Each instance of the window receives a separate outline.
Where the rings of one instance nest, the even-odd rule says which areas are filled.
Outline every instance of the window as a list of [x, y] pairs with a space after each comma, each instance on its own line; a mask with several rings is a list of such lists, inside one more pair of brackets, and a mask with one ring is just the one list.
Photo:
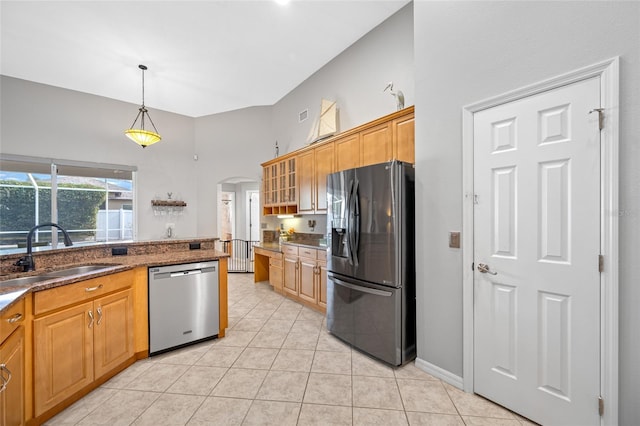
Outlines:
[[[27, 232], [37, 224], [54, 221], [68, 231], [74, 244], [87, 244], [112, 241], [126, 241], [134, 239], [134, 177], [135, 167], [11, 156], [3, 155], [0, 159], [0, 250], [13, 249], [26, 245]], [[57, 233], [52, 235], [50, 227], [43, 227], [34, 232], [33, 246], [57, 246]]]

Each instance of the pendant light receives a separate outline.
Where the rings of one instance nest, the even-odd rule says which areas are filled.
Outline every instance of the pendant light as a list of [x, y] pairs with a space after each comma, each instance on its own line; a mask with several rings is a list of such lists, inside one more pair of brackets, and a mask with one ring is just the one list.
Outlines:
[[[142, 104], [136, 117], [133, 123], [129, 129], [125, 131], [125, 135], [144, 148], [161, 140], [161, 136], [157, 132], [157, 130], [144, 104], [144, 71], [147, 70], [147, 66], [143, 65], [138, 66], [142, 71]], [[154, 131], [145, 130], [145, 114], [153, 128]], [[138, 118], [140, 118], [140, 128], [135, 128]]]

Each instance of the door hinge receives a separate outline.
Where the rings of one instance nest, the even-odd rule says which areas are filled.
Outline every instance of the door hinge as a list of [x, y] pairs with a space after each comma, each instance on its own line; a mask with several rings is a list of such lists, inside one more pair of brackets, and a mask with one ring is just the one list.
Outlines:
[[601, 395], [598, 399], [598, 405], [599, 415], [602, 417], [604, 414], [604, 400]]
[[594, 112], [598, 112], [599, 131], [600, 129], [601, 131], [604, 127], [604, 117], [605, 119], [604, 112], [604, 108], [596, 108], [589, 111], [589, 115], [590, 114]]
[[598, 269], [600, 273], [604, 272], [604, 257], [603, 255], [599, 255], [598, 258]]

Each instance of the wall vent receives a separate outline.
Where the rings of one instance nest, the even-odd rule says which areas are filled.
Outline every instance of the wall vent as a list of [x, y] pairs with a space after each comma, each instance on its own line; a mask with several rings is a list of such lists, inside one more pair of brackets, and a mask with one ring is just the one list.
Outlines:
[[308, 118], [308, 108], [299, 113], [299, 123], [303, 122], [304, 121]]

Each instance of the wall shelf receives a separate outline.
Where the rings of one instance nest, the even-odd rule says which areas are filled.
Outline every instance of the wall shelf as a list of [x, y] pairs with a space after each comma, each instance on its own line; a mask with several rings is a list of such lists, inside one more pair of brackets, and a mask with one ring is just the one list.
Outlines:
[[178, 215], [182, 214], [183, 210], [187, 205], [187, 203], [183, 201], [177, 200], [151, 200], [151, 204], [155, 215]]

